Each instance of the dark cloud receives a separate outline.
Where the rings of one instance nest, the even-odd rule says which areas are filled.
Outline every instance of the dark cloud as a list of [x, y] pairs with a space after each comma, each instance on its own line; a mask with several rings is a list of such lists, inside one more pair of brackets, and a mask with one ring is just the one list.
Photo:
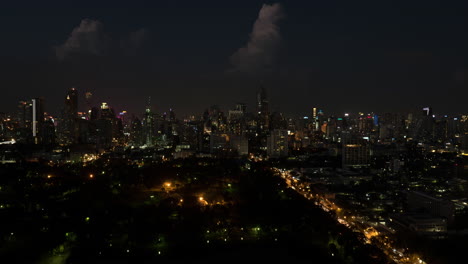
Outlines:
[[256, 72], [271, 67], [275, 60], [277, 51], [281, 40], [281, 36], [279, 28], [277, 24], [284, 16], [281, 5], [277, 3], [270, 5], [264, 4], [261, 9], [258, 17], [254, 24], [248, 43], [230, 57], [233, 67], [232, 71], [249, 72]]
[[65, 43], [55, 48], [56, 55], [59, 60], [63, 60], [74, 54], [80, 54], [103, 55], [107, 50], [110, 43], [110, 38], [105, 34], [103, 25], [100, 21], [89, 19], [83, 19], [78, 27], [74, 28], [67, 40], [66, 39]]
[[85, 55], [102, 56], [112, 54], [116, 54], [135, 55], [144, 45], [144, 44], [149, 37], [149, 31], [145, 27], [135, 31], [118, 41], [119, 38], [111, 38], [110, 35], [105, 32], [103, 23], [97, 20], [87, 19], [83, 19], [80, 24], [80, 25], [74, 28], [67, 40], [62, 45], [55, 47], [55, 51], [57, 59], [62, 60], [68, 59], [74, 55]]

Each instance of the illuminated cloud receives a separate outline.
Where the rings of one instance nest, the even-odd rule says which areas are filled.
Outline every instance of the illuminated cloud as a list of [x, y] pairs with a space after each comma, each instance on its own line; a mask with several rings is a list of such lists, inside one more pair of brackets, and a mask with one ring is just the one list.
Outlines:
[[233, 54], [230, 59], [233, 67], [232, 71], [249, 72], [257, 72], [268, 68], [273, 65], [279, 45], [281, 41], [281, 35], [277, 23], [284, 17], [281, 5], [277, 3], [270, 5], [264, 4], [261, 9], [258, 17], [254, 24], [248, 43]]
[[63, 60], [73, 54], [82, 54], [103, 55], [106, 50], [109, 43], [109, 39], [104, 32], [103, 28], [103, 24], [99, 21], [90, 19], [83, 19], [78, 27], [74, 28], [67, 40], [66, 39], [65, 43], [55, 48], [56, 55], [59, 60]]

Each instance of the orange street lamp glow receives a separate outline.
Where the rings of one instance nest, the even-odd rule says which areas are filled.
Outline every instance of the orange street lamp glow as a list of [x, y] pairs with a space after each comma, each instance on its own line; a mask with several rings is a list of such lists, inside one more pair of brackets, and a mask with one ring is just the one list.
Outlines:
[[94, 176], [93, 174], [90, 174], [89, 177], [90, 178], [92, 179]]

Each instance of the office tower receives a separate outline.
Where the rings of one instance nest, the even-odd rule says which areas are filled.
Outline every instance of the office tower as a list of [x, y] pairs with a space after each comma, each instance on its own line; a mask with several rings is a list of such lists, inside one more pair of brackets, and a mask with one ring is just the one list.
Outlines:
[[339, 126], [340, 124], [338, 118], [333, 117], [335, 116], [331, 116], [327, 119], [326, 123], [327, 125], [326, 127], [325, 138], [332, 141], [338, 141], [340, 128]]
[[229, 110], [228, 115], [228, 128], [229, 132], [235, 135], [242, 135], [245, 127], [244, 113], [245, 115], [245, 105], [243, 104], [237, 104], [235, 108], [235, 110]]
[[[403, 138], [405, 127], [405, 121], [402, 116], [395, 113], [385, 113], [378, 118], [379, 139], [383, 142], [390, 142], [394, 140], [398, 140]], [[410, 123], [408, 120], [408, 124]]]
[[142, 131], [143, 129], [144, 144], [147, 146], [153, 146], [154, 138], [154, 133], [155, 129], [154, 128], [154, 115], [151, 110], [151, 101], [150, 103], [151, 98], [149, 97], [147, 106], [146, 107], [143, 122], [143, 126]]
[[42, 130], [41, 134], [42, 144], [47, 145], [54, 145], [56, 142], [56, 137], [54, 119], [51, 117], [47, 117], [44, 121], [43, 125], [42, 126]]
[[342, 132], [342, 167], [366, 167], [370, 165], [370, 148], [368, 140], [363, 138], [363, 137], [358, 135], [354, 135], [349, 132]]
[[258, 129], [260, 132], [264, 132], [269, 130], [269, 114], [270, 116], [269, 107], [269, 102], [267, 98], [267, 94], [265, 89], [262, 85], [257, 93], [257, 104], [258, 124]]
[[97, 148], [105, 149], [111, 147], [116, 134], [116, 118], [113, 109], [104, 101], [101, 105], [99, 115], [97, 109], [93, 108], [91, 112], [91, 120], [89, 124], [91, 132], [89, 136], [90, 138], [90, 142], [95, 143]]
[[31, 100], [32, 102], [32, 132], [33, 140], [35, 144], [39, 144], [41, 141], [41, 134], [42, 128], [44, 121], [44, 114], [43, 99], [41, 98], [35, 98]]
[[216, 132], [215, 132], [210, 134], [210, 153], [214, 154], [218, 154], [226, 150], [226, 148], [228, 141], [228, 135]]
[[85, 94], [86, 108], [86, 112], [88, 116], [88, 119], [92, 118], [90, 117], [92, 109], [92, 98], [93, 94], [89, 91], [88, 90]]
[[223, 112], [220, 109], [218, 105], [213, 105], [205, 112], [203, 116], [204, 126], [204, 130], [206, 133], [217, 132], [226, 132], [227, 128], [227, 122]]
[[67, 95], [65, 101], [65, 111], [68, 116], [72, 119], [76, 118], [78, 110], [78, 92], [75, 88], [71, 88], [67, 93]]
[[447, 119], [447, 134], [448, 138], [453, 138], [460, 135], [462, 132], [460, 118], [458, 117], [452, 117]]
[[234, 135], [230, 137], [230, 144], [231, 148], [237, 151], [238, 155], [242, 156], [243, 155], [247, 155], [248, 153], [248, 141], [246, 137], [237, 135]]
[[362, 115], [358, 118], [357, 123], [357, 128], [361, 135], [365, 136], [369, 136], [374, 130], [374, 121], [372, 115], [368, 114], [369, 115]]
[[175, 113], [172, 108], [170, 108], [169, 115], [169, 120], [170, 122], [174, 122], [176, 121], [176, 117]]
[[319, 110], [315, 107], [312, 108], [311, 118], [310, 120], [312, 124], [312, 131], [319, 131], [320, 129], [319, 114]]
[[117, 118], [120, 119], [123, 127], [123, 131], [128, 132], [130, 130], [129, 127], [130, 126], [129, 121], [127, 115], [128, 117], [127, 111], [124, 110], [124, 111], [119, 112]]
[[415, 130], [416, 134], [416, 138], [422, 142], [431, 142], [434, 140], [435, 132], [435, 119], [431, 107], [425, 107], [424, 109], [423, 107], [422, 115], [417, 119], [416, 124]]
[[31, 128], [32, 124], [32, 103], [27, 101], [20, 101], [18, 104], [18, 124], [20, 128]]
[[246, 104], [242, 103], [237, 103], [235, 109], [237, 111], [241, 111], [242, 113], [246, 113]]
[[270, 117], [269, 120], [269, 127], [271, 130], [278, 129], [287, 129], [288, 127], [288, 122], [282, 113], [277, 112], [273, 112]]
[[109, 119], [102, 119], [102, 118], [95, 121], [96, 133], [96, 144], [97, 148], [105, 149], [111, 147], [112, 143], [112, 123]]
[[104, 119], [113, 120], [115, 117], [114, 111], [113, 110], [106, 102], [102, 102], [101, 104], [100, 119]]
[[28, 101], [20, 101], [18, 105], [18, 123], [19, 127], [17, 133], [17, 140], [21, 142], [38, 144], [41, 143], [41, 135], [42, 127], [44, 123], [44, 104], [42, 98], [35, 98]]
[[65, 98], [65, 102], [64, 108], [62, 112], [62, 119], [60, 125], [60, 130], [61, 142], [66, 145], [76, 143], [77, 134], [76, 131], [76, 124], [78, 104], [78, 92], [74, 87], [68, 90]]
[[18, 127], [16, 130], [16, 141], [26, 143], [31, 141], [32, 137], [32, 102], [28, 101], [20, 101], [18, 105]]
[[143, 145], [142, 134], [142, 124], [140, 120], [137, 117], [133, 116], [131, 124], [130, 136], [130, 140], [132, 144], [136, 146], [140, 146]]
[[267, 139], [267, 155], [270, 157], [274, 158], [287, 157], [289, 153], [288, 140], [288, 131], [284, 129], [273, 129]]

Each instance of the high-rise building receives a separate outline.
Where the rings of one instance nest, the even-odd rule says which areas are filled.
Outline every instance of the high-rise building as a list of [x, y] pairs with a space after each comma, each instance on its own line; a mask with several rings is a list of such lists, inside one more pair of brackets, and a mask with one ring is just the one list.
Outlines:
[[18, 124], [20, 128], [31, 128], [32, 122], [32, 103], [27, 101], [20, 101], [18, 104]]
[[18, 105], [18, 120], [19, 128], [17, 134], [18, 141], [37, 144], [41, 143], [41, 134], [42, 128], [44, 121], [44, 104], [42, 98], [35, 98], [28, 101], [20, 101]]
[[312, 110], [311, 123], [312, 121], [312, 130], [314, 131], [318, 131], [320, 127], [320, 124], [318, 118], [318, 109], [315, 107], [313, 107]]
[[77, 129], [76, 121], [77, 117], [78, 109], [78, 91], [74, 88], [68, 89], [65, 99], [65, 104], [64, 108], [62, 112], [62, 119], [60, 125], [60, 132], [61, 142], [66, 145], [76, 143], [77, 133], [76, 129]]
[[246, 104], [242, 103], [237, 103], [236, 106], [235, 110], [237, 111], [241, 111], [242, 113], [246, 113]]
[[287, 157], [289, 153], [288, 138], [288, 131], [284, 129], [273, 129], [267, 139], [267, 155], [274, 158]]
[[35, 144], [39, 144], [41, 141], [41, 136], [42, 128], [44, 121], [44, 116], [43, 99], [41, 98], [35, 98], [31, 100], [32, 102], [32, 133], [33, 139]]
[[259, 131], [267, 131], [269, 128], [269, 117], [270, 113], [269, 106], [269, 102], [267, 98], [267, 95], [265, 87], [261, 86], [258, 92], [257, 93], [257, 105], [258, 123], [258, 127]]
[[226, 146], [228, 142], [228, 137], [226, 134], [215, 132], [214, 132], [210, 134], [210, 153], [215, 154], [217, 154], [223, 152], [226, 148]]
[[242, 135], [245, 127], [244, 113], [245, 115], [245, 105], [243, 104], [238, 103], [236, 106], [235, 110], [229, 110], [228, 113], [228, 131], [236, 135]]
[[90, 117], [92, 109], [92, 100], [93, 94], [89, 91], [88, 90], [85, 94], [86, 108], [86, 112], [88, 116], [88, 119], [92, 118]]
[[176, 117], [175, 113], [172, 108], [170, 108], [169, 115], [169, 121], [172, 122], [176, 121]]
[[47, 145], [54, 145], [56, 142], [55, 126], [54, 121], [51, 117], [49, 117], [44, 120], [42, 127], [41, 137], [42, 143], [42, 144]]
[[143, 141], [142, 138], [142, 124], [140, 120], [136, 117], [133, 117], [132, 124], [131, 122], [130, 140], [132, 144], [137, 146], [141, 146]]
[[143, 121], [143, 126], [142, 131], [143, 129], [144, 144], [147, 146], [153, 146], [154, 140], [154, 134], [155, 130], [154, 125], [154, 115], [151, 110], [151, 99], [149, 96], [147, 107], [146, 105], [145, 113]]
[[370, 165], [370, 150], [369, 143], [368, 139], [364, 139], [363, 137], [358, 135], [354, 135], [348, 132], [343, 132], [341, 140], [342, 140], [342, 167], [365, 167]]
[[248, 139], [243, 136], [233, 135], [231, 136], [230, 137], [230, 147], [238, 152], [238, 155], [247, 155], [248, 153]]

